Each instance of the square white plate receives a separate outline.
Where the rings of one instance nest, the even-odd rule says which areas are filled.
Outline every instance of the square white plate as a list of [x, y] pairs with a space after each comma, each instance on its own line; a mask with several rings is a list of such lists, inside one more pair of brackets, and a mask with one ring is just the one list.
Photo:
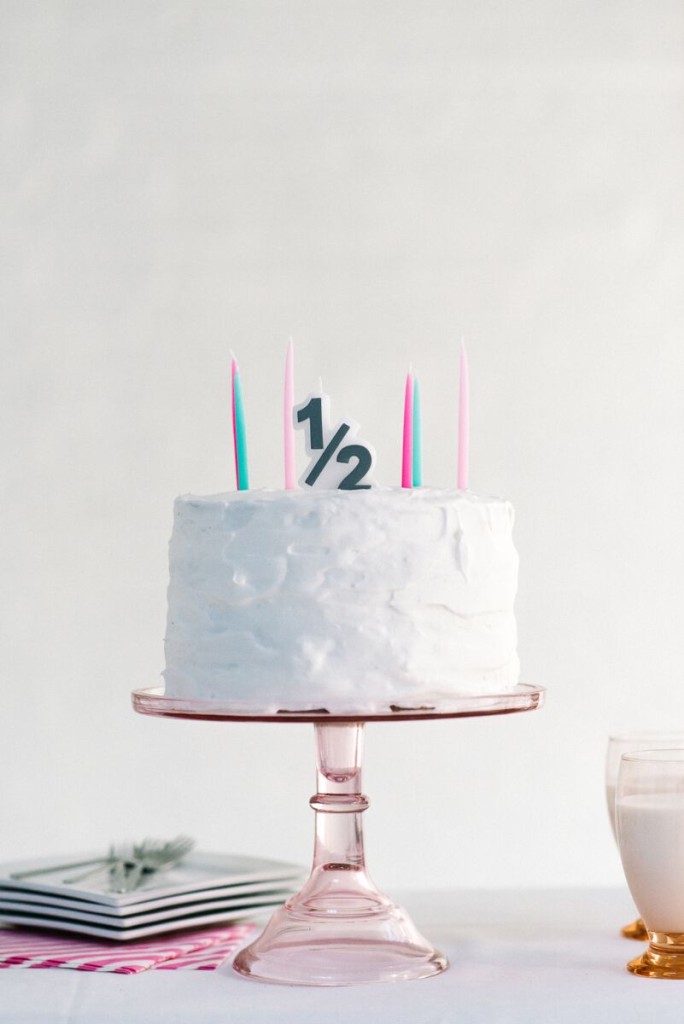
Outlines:
[[[82, 901], [107, 907], [107, 913], [137, 909], [136, 904], [147, 904], [146, 909], [160, 908], [173, 898], [199, 894], [209, 898], [213, 890], [225, 890], [240, 885], [254, 883], [294, 882], [304, 875], [302, 866], [260, 858], [231, 854], [219, 854], [194, 851], [175, 867], [149, 875], [135, 891], [122, 894], [107, 891], [108, 879], [104, 874], [78, 882], [66, 881], [88, 869], [50, 870], [53, 866], [70, 862], [83, 862], [102, 856], [101, 852], [76, 853], [72, 856], [54, 856], [0, 865], [0, 888], [21, 890], [23, 894], [35, 893]], [[41, 869], [46, 871], [18, 879], [13, 875]]]
[[257, 917], [283, 902], [282, 898], [276, 899], [272, 896], [253, 897], [249, 905], [238, 906], [218, 911], [181, 916], [172, 920], [137, 927], [113, 928], [74, 920], [42, 916], [40, 912], [24, 914], [13, 911], [0, 910], [0, 919], [5, 922], [24, 926], [82, 934], [121, 942], [145, 938], [155, 935], [173, 931], [194, 929], [202, 926], [222, 924]]
[[152, 920], [154, 914], [170, 912], [176, 915], [191, 913], [199, 902], [216, 906], [230, 906], [238, 902], [244, 902], [252, 896], [268, 894], [276, 890], [290, 895], [300, 885], [300, 878], [243, 884], [217, 889], [201, 890], [189, 893], [117, 907], [95, 902], [56, 896], [0, 886], [0, 903], [3, 907], [16, 904], [46, 913], [57, 913], [66, 917], [82, 916], [84, 920], [95, 915], [113, 926], [126, 925], [133, 919], [148, 917]]

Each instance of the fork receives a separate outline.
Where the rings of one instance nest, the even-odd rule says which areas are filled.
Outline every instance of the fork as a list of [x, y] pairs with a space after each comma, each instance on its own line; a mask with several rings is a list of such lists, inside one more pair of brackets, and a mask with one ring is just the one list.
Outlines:
[[108, 870], [110, 877], [110, 892], [132, 892], [141, 883], [143, 876], [175, 865], [188, 853], [192, 850], [195, 844], [191, 838], [181, 835], [172, 840], [165, 841], [146, 839], [141, 844], [135, 844], [127, 850], [110, 845], [108, 854], [104, 857], [84, 861], [59, 864], [12, 873], [11, 877], [20, 880], [36, 876], [87, 867], [89, 871], [63, 878], [65, 884], [75, 884], [92, 878]]
[[140, 844], [134, 845], [132, 857], [127, 859], [124, 865], [123, 874], [117, 873], [117, 878], [112, 878], [111, 891], [123, 893], [130, 892], [136, 889], [142, 882], [144, 875], [171, 868], [186, 856], [195, 845], [193, 840], [186, 836], [179, 836], [172, 840], [164, 842], [147, 839]]

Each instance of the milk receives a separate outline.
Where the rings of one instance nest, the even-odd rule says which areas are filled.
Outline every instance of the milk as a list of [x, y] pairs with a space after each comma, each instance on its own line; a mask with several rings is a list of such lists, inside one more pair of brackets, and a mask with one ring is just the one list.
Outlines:
[[684, 933], [684, 793], [629, 794], [618, 801], [616, 807], [617, 827], [621, 857], [625, 874], [633, 899], [649, 931], [673, 933]]
[[617, 843], [616, 813], [615, 802], [616, 784], [614, 781], [606, 783], [606, 798], [607, 806], [611, 827], [614, 837]]

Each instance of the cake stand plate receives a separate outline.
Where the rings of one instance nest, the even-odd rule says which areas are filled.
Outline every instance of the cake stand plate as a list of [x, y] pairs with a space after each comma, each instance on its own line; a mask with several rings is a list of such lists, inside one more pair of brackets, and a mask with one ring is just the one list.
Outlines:
[[429, 707], [389, 707], [373, 713], [331, 714], [324, 710], [279, 710], [241, 706], [224, 702], [167, 697], [160, 687], [132, 692], [134, 710], [145, 715], [202, 720], [268, 722], [311, 722], [316, 727], [317, 791], [309, 802], [317, 816], [312, 873], [302, 889], [275, 912], [262, 934], [238, 954], [232, 967], [243, 976], [264, 982], [318, 986], [335, 986], [430, 977], [447, 969], [447, 959], [419, 933], [404, 910], [379, 892], [368, 875], [365, 862], [361, 813], [368, 807], [368, 799], [360, 790], [365, 722], [477, 717], [533, 711], [543, 705], [544, 689], [522, 684], [507, 693], [463, 696]]

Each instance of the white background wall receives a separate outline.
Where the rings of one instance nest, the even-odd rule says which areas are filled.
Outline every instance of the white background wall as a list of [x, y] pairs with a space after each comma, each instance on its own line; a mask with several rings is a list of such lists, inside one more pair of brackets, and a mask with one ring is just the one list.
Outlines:
[[605, 817], [601, 777], [606, 736], [614, 728], [684, 724], [684, 410], [683, 9], [676, 0], [582, 2], [425, 0], [141, 1], [5, 0], [2, 6], [2, 295], [0, 605], [0, 859], [107, 845], [111, 839], [191, 832], [206, 847], [308, 861], [312, 843], [313, 730], [308, 726], [223, 725], [152, 720], [131, 713], [129, 691], [160, 681], [172, 499], [180, 492], [214, 493], [231, 485], [228, 348], [236, 350], [244, 377], [253, 485], [281, 486], [281, 370], [288, 336], [295, 336], [300, 395], [321, 375], [337, 411], [357, 418], [379, 454], [378, 480], [398, 483], [403, 375], [412, 360], [424, 392], [427, 483], [454, 485], [458, 343], [465, 334], [472, 364], [472, 489], [509, 496], [516, 506], [521, 572], [518, 617], [524, 678], [548, 686], [548, 707], [542, 713], [491, 720], [370, 726], [367, 731], [367, 843], [371, 870], [382, 887], [620, 883], [621, 874]]

